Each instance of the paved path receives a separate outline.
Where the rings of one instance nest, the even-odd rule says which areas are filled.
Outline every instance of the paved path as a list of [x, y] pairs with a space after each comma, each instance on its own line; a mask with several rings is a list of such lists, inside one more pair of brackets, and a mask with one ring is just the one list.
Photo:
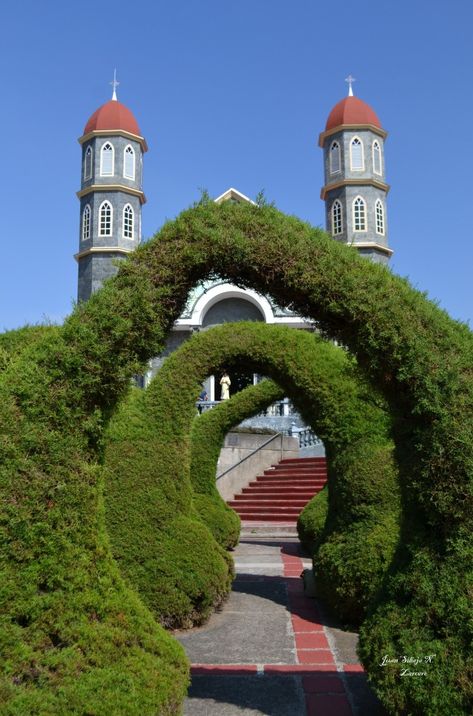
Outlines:
[[185, 716], [377, 716], [384, 713], [366, 685], [366, 678], [356, 656], [356, 635], [342, 630], [325, 618], [315, 600], [304, 596], [301, 571], [311, 566], [309, 558], [301, 557], [299, 541], [289, 533], [280, 535], [272, 526], [274, 537], [267, 530], [258, 536], [255, 529], [244, 532], [240, 543], [234, 553], [237, 576], [229, 599], [220, 611], [212, 616], [205, 626], [185, 632], [175, 632], [192, 662], [192, 682], [184, 712]]

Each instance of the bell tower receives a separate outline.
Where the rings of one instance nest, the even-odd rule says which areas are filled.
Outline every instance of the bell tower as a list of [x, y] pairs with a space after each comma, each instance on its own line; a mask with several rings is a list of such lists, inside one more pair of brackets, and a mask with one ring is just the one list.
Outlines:
[[388, 244], [388, 234], [386, 200], [389, 189], [385, 179], [384, 142], [387, 135], [375, 113], [369, 105], [353, 95], [352, 83], [355, 79], [350, 76], [346, 80], [349, 84], [348, 96], [335, 105], [328, 117], [325, 129], [319, 136], [319, 146], [323, 147], [325, 183], [320, 193], [326, 207], [326, 230], [336, 240], [356, 247], [359, 252], [374, 261], [386, 264], [393, 253]]
[[131, 111], [117, 100], [116, 88], [118, 84], [114, 76], [112, 99], [97, 109], [89, 119], [79, 140], [82, 150], [81, 188], [77, 195], [80, 201], [80, 218], [79, 249], [75, 257], [78, 263], [78, 301], [87, 300], [93, 292], [99, 289], [104, 280], [114, 275], [117, 270], [116, 263], [136, 248], [141, 240], [141, 209], [146, 200], [142, 187], [143, 154], [147, 151], [146, 142]]

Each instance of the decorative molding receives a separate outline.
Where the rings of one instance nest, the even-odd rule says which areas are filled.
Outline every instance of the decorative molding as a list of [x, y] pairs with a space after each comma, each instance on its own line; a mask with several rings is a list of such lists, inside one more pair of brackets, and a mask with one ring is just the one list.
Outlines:
[[214, 200], [215, 203], [220, 204], [226, 201], [233, 200], [239, 202], [246, 202], [256, 206], [256, 203], [248, 197], [237, 190], [233, 188], [229, 188], [229, 189], [219, 196]]
[[346, 124], [344, 125], [340, 125], [330, 130], [323, 132], [319, 135], [319, 139], [318, 143], [320, 147], [323, 147], [325, 140], [329, 137], [340, 132], [346, 131], [363, 130], [363, 129], [368, 130], [380, 136], [384, 139], [388, 136], [388, 133], [384, 130], [374, 125], [368, 124], [364, 125], [360, 124], [350, 125], [352, 124]]
[[146, 203], [146, 198], [144, 192], [121, 184], [94, 184], [77, 191], [76, 195], [79, 199], [91, 193], [98, 192], [123, 192], [138, 197], [142, 205]]
[[366, 185], [373, 186], [383, 191], [387, 194], [390, 189], [390, 185], [371, 177], [367, 177], [365, 178], [353, 178], [345, 179], [335, 183], [327, 184], [321, 189], [321, 199], [325, 200], [328, 193], [333, 190], [346, 186], [361, 186]]
[[132, 253], [135, 249], [129, 249], [116, 246], [118, 247], [91, 247], [80, 252], [74, 255], [75, 260], [78, 261], [82, 258], [88, 255], [95, 254], [108, 254], [112, 253], [123, 254], [128, 254]]
[[77, 139], [79, 143], [82, 144], [92, 138], [97, 137], [120, 136], [131, 139], [137, 141], [141, 145], [143, 152], [148, 151], [148, 147], [146, 141], [142, 136], [131, 133], [124, 130], [118, 129], [111, 129], [107, 130], [95, 130], [86, 134]]
[[347, 244], [355, 248], [368, 248], [375, 249], [390, 256], [394, 253], [393, 250], [388, 247], [383, 245], [376, 242], [372, 242], [368, 241], [364, 242], [359, 242], [355, 240], [351, 243]]

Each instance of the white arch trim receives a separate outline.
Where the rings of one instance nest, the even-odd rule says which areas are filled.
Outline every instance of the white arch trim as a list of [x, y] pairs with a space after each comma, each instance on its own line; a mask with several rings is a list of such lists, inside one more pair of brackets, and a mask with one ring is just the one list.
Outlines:
[[214, 305], [220, 301], [229, 298], [239, 298], [248, 301], [258, 308], [262, 314], [265, 323], [273, 324], [292, 325], [296, 327], [307, 327], [311, 323], [302, 318], [290, 316], [286, 317], [275, 317], [269, 300], [252, 289], [243, 289], [228, 283], [222, 283], [210, 288], [197, 299], [193, 307], [191, 317], [177, 320], [174, 324], [174, 328], [178, 330], [197, 329], [201, 327], [205, 316], [208, 310]]
[[261, 296], [254, 291], [250, 289], [245, 290], [230, 284], [221, 284], [211, 288], [198, 299], [194, 307], [190, 321], [194, 325], [201, 326], [207, 312], [216, 304], [225, 299], [233, 298], [237, 298], [245, 300], [257, 307], [261, 313], [263, 318], [266, 323], [274, 323], [274, 315], [269, 302], [265, 297]]

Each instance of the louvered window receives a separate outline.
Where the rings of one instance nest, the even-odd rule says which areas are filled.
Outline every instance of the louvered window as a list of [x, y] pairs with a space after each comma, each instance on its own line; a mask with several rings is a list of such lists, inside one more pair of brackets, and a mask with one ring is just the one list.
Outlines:
[[330, 174], [338, 173], [341, 167], [340, 156], [340, 146], [338, 142], [333, 142], [330, 148], [329, 162], [330, 164]]
[[103, 176], [109, 176], [114, 174], [114, 151], [113, 147], [110, 143], [106, 143], [102, 146], [101, 153], [101, 157], [100, 174]]
[[129, 144], [124, 151], [124, 177], [133, 180], [135, 179], [135, 153], [132, 147]]
[[354, 171], [358, 171], [363, 170], [364, 166], [363, 144], [359, 138], [357, 137], [352, 139], [350, 146], [351, 162], [351, 169]]
[[379, 142], [375, 140], [372, 151], [373, 153], [373, 170], [375, 174], [382, 175], [382, 167], [381, 150]]
[[84, 180], [90, 179], [92, 175], [92, 159], [93, 155], [91, 146], [89, 145], [86, 150], [85, 154], [84, 165]]

